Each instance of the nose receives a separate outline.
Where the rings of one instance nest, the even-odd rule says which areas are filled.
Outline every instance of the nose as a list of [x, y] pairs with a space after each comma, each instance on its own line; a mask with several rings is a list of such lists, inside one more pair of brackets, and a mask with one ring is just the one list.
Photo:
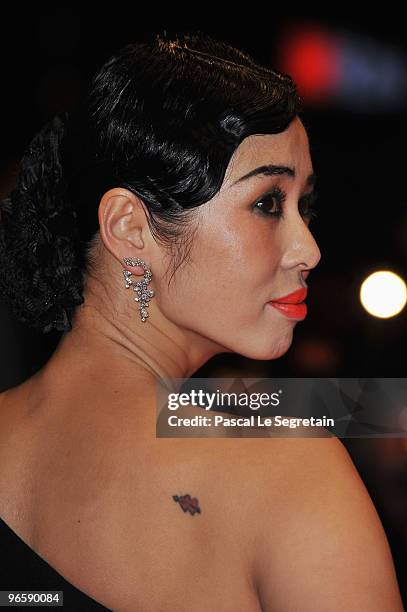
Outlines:
[[286, 243], [282, 259], [282, 266], [287, 269], [291, 269], [296, 267], [301, 266], [303, 270], [311, 270], [317, 266], [321, 258], [321, 252], [313, 235], [301, 217], [299, 223], [292, 224], [287, 230]]

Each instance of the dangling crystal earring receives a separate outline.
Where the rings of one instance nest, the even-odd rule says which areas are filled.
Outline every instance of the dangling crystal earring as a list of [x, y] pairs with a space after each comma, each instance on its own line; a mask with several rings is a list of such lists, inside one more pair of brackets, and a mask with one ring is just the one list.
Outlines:
[[149, 315], [147, 309], [149, 305], [150, 298], [155, 295], [154, 290], [146, 288], [151, 280], [152, 274], [143, 260], [139, 259], [126, 258], [122, 259], [127, 265], [134, 266], [141, 266], [144, 270], [144, 279], [139, 281], [134, 281], [130, 279], [132, 272], [125, 269], [123, 269], [123, 273], [125, 280], [125, 287], [128, 288], [133, 284], [133, 289], [138, 295], [134, 298], [136, 302], [141, 302], [139, 308], [142, 322], [145, 322]]

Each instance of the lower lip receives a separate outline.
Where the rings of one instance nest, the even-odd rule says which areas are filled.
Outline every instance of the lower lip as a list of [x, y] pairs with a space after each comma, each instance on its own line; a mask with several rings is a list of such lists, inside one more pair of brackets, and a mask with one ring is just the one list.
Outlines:
[[295, 304], [289, 304], [277, 302], [267, 302], [272, 306], [290, 318], [301, 320], [305, 318], [307, 314], [307, 307], [304, 302]]

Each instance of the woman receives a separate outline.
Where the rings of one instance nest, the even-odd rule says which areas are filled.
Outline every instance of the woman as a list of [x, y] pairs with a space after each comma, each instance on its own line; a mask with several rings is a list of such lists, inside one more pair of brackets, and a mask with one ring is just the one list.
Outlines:
[[21, 320], [46, 332], [54, 328], [65, 332], [49, 362], [30, 379], [0, 395], [0, 515], [2, 519], [2, 589], [63, 589], [67, 609], [101, 609], [149, 611], [370, 610], [403, 610], [385, 533], [368, 494], [342, 443], [335, 438], [193, 439], [157, 439], [155, 434], [156, 383], [164, 380], [170, 391], [217, 353], [235, 352], [256, 360], [276, 359], [290, 348], [295, 324], [304, 318], [304, 305], [293, 310], [268, 303], [299, 290], [303, 297], [307, 277], [319, 262], [321, 253], [309, 229], [315, 179], [306, 131], [300, 117], [301, 101], [289, 76], [259, 65], [239, 50], [200, 34], [185, 34], [170, 40], [157, 34], [154, 41], [127, 45], [105, 63], [93, 79], [86, 97], [74, 114], [56, 116], [33, 141], [22, 163], [18, 186], [2, 204], [1, 291]]

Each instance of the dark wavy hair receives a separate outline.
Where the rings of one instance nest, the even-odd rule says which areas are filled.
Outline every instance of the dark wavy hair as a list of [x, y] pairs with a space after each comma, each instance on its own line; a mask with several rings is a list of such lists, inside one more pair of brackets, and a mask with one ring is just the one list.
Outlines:
[[30, 143], [21, 160], [16, 188], [0, 204], [0, 290], [18, 320], [44, 333], [52, 330], [67, 331], [71, 329], [76, 307], [84, 302], [83, 293], [86, 273], [95, 267], [94, 250], [99, 239], [98, 208], [102, 194], [112, 187], [125, 187], [139, 197], [145, 207], [148, 224], [155, 239], [172, 251], [172, 275], [189, 254], [193, 232], [193, 209], [212, 199], [221, 187], [230, 158], [243, 139], [250, 135], [281, 133], [304, 108], [291, 76], [257, 64], [247, 53], [198, 32], [177, 34], [171, 38], [157, 33], [145, 41], [128, 44], [108, 59], [92, 78], [84, 96], [72, 111], [60, 112], [40, 130]]

